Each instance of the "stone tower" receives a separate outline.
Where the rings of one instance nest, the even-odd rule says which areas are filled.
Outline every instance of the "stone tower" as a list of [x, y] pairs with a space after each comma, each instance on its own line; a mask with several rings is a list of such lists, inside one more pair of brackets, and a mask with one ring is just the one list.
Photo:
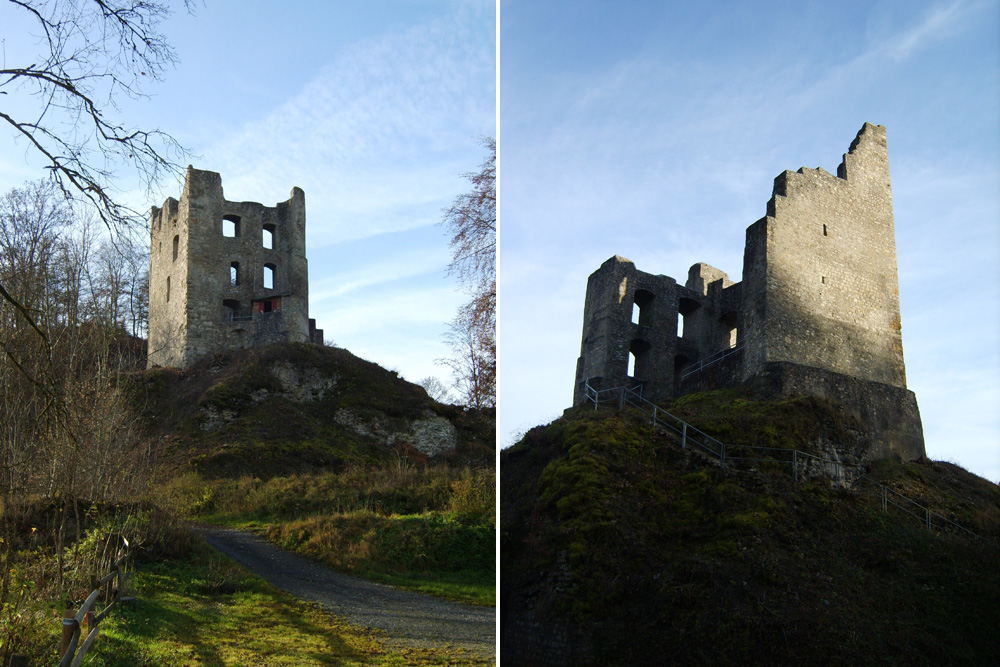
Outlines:
[[856, 378], [905, 388], [893, 212], [885, 127], [864, 124], [834, 176], [820, 169], [800, 169], [796, 172], [785, 171], [776, 178], [766, 216], [747, 228], [743, 275], [744, 322], [748, 336], [744, 361], [744, 378], [757, 373], [766, 362], [783, 361], [845, 374]]
[[869, 454], [873, 459], [896, 453], [909, 460], [924, 455], [922, 428], [915, 396], [906, 386], [902, 344], [893, 211], [885, 127], [864, 123], [834, 176], [818, 168], [784, 172], [776, 178], [765, 216], [747, 228], [742, 282], [733, 284], [723, 272], [704, 263], [692, 266], [684, 287], [669, 277], [639, 272], [629, 260], [616, 256], [604, 263], [588, 280], [581, 350], [577, 365], [574, 406], [585, 402], [584, 388], [641, 387], [644, 396], [657, 402], [694, 391], [747, 385], [760, 397], [815, 395], [834, 401], [870, 425], [878, 435]]
[[305, 203], [303, 190], [294, 187], [289, 200], [270, 208], [254, 202], [230, 202], [224, 198], [220, 174], [188, 167], [180, 201], [168, 197], [162, 208], [151, 208], [150, 252], [149, 339], [148, 366], [187, 367], [207, 354], [278, 342], [322, 342], [322, 333], [308, 317], [308, 271], [305, 253]]

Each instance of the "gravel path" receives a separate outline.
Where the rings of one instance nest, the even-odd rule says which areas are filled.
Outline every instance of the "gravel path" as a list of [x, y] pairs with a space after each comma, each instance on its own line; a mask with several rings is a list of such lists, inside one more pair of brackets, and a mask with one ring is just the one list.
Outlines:
[[495, 608], [458, 604], [349, 576], [284, 550], [248, 533], [222, 528], [201, 528], [202, 532], [209, 544], [275, 586], [301, 598], [315, 602], [353, 623], [382, 630], [388, 635], [390, 642], [422, 647], [450, 645], [475, 652], [484, 657], [495, 658]]

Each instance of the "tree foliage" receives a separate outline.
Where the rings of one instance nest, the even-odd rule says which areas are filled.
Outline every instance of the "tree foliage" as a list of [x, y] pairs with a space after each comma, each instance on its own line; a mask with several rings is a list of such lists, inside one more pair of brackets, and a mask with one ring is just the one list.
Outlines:
[[463, 305], [451, 324], [446, 338], [452, 349], [452, 357], [443, 361], [453, 369], [456, 387], [468, 404], [478, 408], [495, 405], [496, 395], [496, 189], [496, 145], [494, 137], [483, 138], [483, 145], [489, 152], [479, 171], [463, 175], [472, 183], [472, 189], [456, 198], [452, 206], [445, 210], [443, 223], [451, 235], [452, 262], [449, 267], [451, 273], [457, 276], [472, 298]]

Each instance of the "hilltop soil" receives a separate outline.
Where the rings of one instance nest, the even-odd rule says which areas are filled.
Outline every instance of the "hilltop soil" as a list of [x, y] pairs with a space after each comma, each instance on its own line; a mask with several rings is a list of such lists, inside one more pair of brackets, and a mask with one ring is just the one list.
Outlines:
[[[500, 453], [501, 658], [504, 665], [729, 664], [1000, 664], [1000, 645], [995, 632], [1000, 625], [1000, 488], [950, 463], [880, 461], [867, 473], [983, 536], [978, 541], [929, 532], [912, 515], [883, 512], [875, 494], [835, 488], [827, 478], [795, 483], [785, 467], [723, 470], [631, 413], [572, 411], [557, 422], [531, 430], [520, 443]], [[848, 439], [857, 425], [839, 422], [835, 412], [811, 401], [757, 404], [738, 396], [716, 394], [687, 400], [685, 417], [700, 424], [724, 424], [735, 415], [752, 416], [754, 433], [735, 427], [726, 439], [759, 438], [772, 422], [794, 427], [807, 447]], [[775, 437], [787, 438], [787, 429], [775, 429]]]

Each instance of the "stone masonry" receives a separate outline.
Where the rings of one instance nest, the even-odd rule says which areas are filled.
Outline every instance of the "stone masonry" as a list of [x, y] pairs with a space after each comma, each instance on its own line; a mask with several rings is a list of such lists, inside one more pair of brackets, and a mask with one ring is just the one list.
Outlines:
[[760, 397], [815, 395], [832, 400], [872, 426], [879, 434], [868, 457], [877, 458], [896, 454], [910, 460], [924, 455], [922, 428], [914, 394], [905, 387], [893, 213], [885, 127], [864, 124], [834, 175], [818, 168], [784, 172], [776, 178], [765, 216], [747, 228], [742, 282], [732, 283], [725, 273], [706, 264], [694, 264], [683, 286], [670, 277], [639, 272], [630, 260], [616, 256], [605, 262], [588, 280], [581, 351], [577, 365], [574, 405], [585, 403], [585, 382], [597, 389], [641, 385], [644, 396], [657, 402], [695, 391], [747, 385]]
[[294, 187], [289, 200], [270, 208], [254, 202], [230, 202], [224, 198], [220, 174], [188, 167], [180, 201], [168, 197], [162, 208], [151, 208], [150, 250], [149, 337], [148, 367], [187, 367], [208, 354], [279, 342], [323, 342], [323, 333], [308, 316], [308, 271], [305, 253], [305, 202], [303, 190]]

